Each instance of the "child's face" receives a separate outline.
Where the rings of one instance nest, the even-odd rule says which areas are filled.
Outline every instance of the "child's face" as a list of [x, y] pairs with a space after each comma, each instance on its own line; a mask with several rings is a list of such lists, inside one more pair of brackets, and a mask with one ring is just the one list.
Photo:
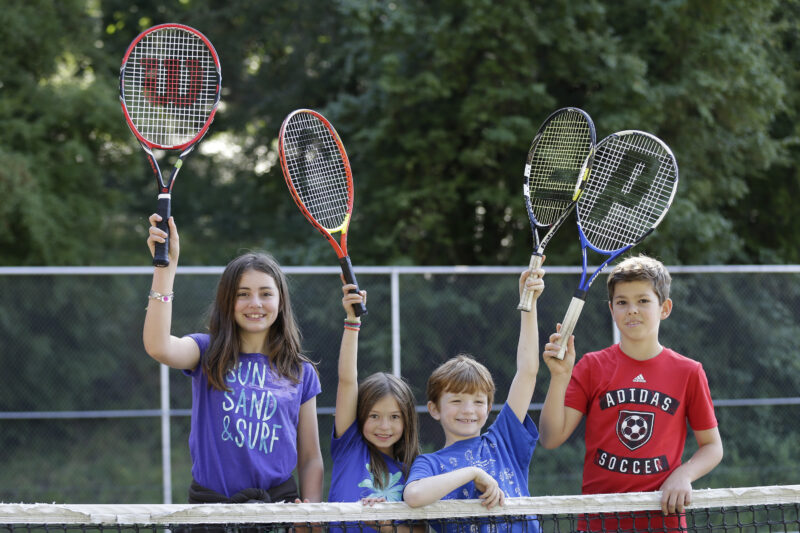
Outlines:
[[248, 270], [241, 275], [237, 291], [234, 312], [236, 322], [242, 333], [259, 333], [268, 331], [270, 326], [274, 323], [278, 316], [280, 308], [280, 298], [278, 289], [274, 279], [266, 273], [256, 270]]
[[431, 416], [442, 424], [446, 438], [446, 445], [462, 440], [479, 436], [482, 428], [487, 420], [491, 406], [488, 402], [488, 397], [485, 393], [451, 392], [444, 392], [439, 399], [438, 405], [432, 402], [428, 402], [428, 408]]
[[614, 295], [609, 305], [614, 321], [618, 328], [623, 339], [630, 341], [657, 342], [660, 322], [668, 316], [672, 307], [672, 302], [668, 299], [661, 305], [651, 283], [647, 281], [623, 281], [617, 283], [614, 288]]
[[375, 403], [364, 421], [362, 433], [364, 438], [382, 452], [393, 458], [392, 448], [402, 438], [404, 429], [402, 412], [396, 399], [390, 395], [386, 395]]

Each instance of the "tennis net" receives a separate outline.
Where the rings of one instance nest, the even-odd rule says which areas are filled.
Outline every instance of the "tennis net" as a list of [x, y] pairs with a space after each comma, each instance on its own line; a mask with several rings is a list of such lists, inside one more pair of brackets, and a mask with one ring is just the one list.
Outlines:
[[442, 501], [413, 510], [402, 503], [381, 503], [369, 508], [357, 503], [269, 504], [133, 505], [0, 504], [0, 533], [52, 533], [137, 532], [144, 531], [176, 533], [251, 533], [273, 531], [304, 533], [349, 533], [373, 531], [384, 533], [465, 532], [474, 533], [511, 531], [517, 533], [603, 531], [622, 533], [636, 531], [757, 532], [800, 532], [800, 485], [695, 490], [691, 506], [679, 520], [662, 522], [659, 492], [599, 495], [510, 498], [502, 508], [486, 509], [476, 500]]

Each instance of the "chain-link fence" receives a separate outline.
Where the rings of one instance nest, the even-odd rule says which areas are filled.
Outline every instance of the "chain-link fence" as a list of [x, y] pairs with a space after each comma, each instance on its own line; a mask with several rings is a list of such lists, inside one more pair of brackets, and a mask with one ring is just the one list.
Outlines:
[[[0, 268], [0, 501], [91, 503], [185, 502], [190, 476], [188, 442], [191, 381], [180, 372], [159, 365], [144, 353], [141, 334], [152, 268]], [[800, 266], [781, 267], [672, 267], [674, 311], [661, 328], [662, 343], [703, 363], [708, 375], [726, 452], [720, 467], [694, 484], [695, 488], [797, 483], [800, 472]], [[496, 408], [502, 403], [514, 372], [519, 323], [517, 280], [522, 267], [372, 267], [357, 269], [360, 285], [369, 292], [369, 309], [360, 334], [359, 377], [378, 371], [394, 371], [409, 380], [419, 403], [423, 452], [443, 445], [442, 429], [424, 412], [426, 379], [438, 364], [459, 352], [469, 352], [490, 367], [497, 385]], [[343, 316], [338, 268], [288, 268], [293, 304], [303, 332], [305, 352], [318, 363], [323, 390], [317, 400], [323, 456], [330, 471], [329, 446], [337, 377], [336, 368]], [[582, 429], [557, 450], [537, 449], [530, 465], [531, 494], [579, 494], [583, 456]], [[205, 315], [222, 268], [179, 268], [172, 331], [178, 335], [204, 330]], [[592, 289], [575, 332], [578, 353], [603, 348], [615, 340], [602, 276]], [[540, 336], [543, 342], [562, 318], [578, 279], [577, 268], [547, 267], [546, 289], [538, 304]], [[531, 410], [535, 422], [546, 391], [549, 375], [542, 363]], [[685, 458], [697, 448], [690, 431]]]

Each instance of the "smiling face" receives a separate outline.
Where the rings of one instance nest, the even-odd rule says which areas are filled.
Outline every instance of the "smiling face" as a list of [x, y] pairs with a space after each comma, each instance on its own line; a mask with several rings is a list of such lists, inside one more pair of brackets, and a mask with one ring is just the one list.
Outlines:
[[486, 393], [478, 392], [444, 392], [440, 397], [438, 403], [428, 401], [428, 409], [432, 417], [440, 422], [445, 433], [446, 440], [445, 447], [456, 442], [479, 436], [482, 428], [487, 420], [491, 407]]
[[380, 451], [390, 457], [394, 457], [393, 446], [402, 438], [404, 429], [403, 416], [401, 409], [396, 399], [391, 395], [385, 395], [372, 406], [367, 415], [363, 425], [362, 432], [363, 437]]
[[[620, 332], [623, 351], [630, 355], [643, 354], [658, 355], [652, 351], [659, 349], [658, 338], [660, 322], [668, 316], [672, 307], [672, 301], [667, 298], [661, 305], [652, 284], [648, 281], [622, 281], [615, 284], [613, 297], [609, 304], [613, 319]], [[631, 348], [636, 347], [644, 350], [626, 350], [626, 345]]]
[[244, 272], [240, 278], [236, 294], [234, 312], [234, 317], [239, 329], [239, 333], [243, 340], [256, 336], [261, 338], [260, 344], [263, 344], [263, 340], [278, 316], [280, 308], [280, 295], [274, 279], [269, 275], [261, 271], [251, 269]]

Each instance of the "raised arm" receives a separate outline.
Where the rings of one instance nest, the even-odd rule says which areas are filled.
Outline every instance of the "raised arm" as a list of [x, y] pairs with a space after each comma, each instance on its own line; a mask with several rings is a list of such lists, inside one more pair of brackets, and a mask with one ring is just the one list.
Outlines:
[[[184, 369], [192, 369], [196, 367], [200, 358], [199, 346], [190, 338], [179, 338], [171, 335], [172, 298], [180, 247], [178, 233], [174, 220], [171, 216], [168, 222], [170, 229], [170, 247], [169, 254], [170, 262], [167, 267], [154, 267], [154, 272], [143, 329], [143, 341], [146, 352], [154, 359], [173, 368]], [[147, 243], [152, 256], [156, 242], [165, 242], [166, 233], [154, 225], [162, 219], [157, 213], [149, 217], [150, 225]]]
[[[540, 415], [539, 426], [540, 444], [544, 447], [550, 449], [560, 446], [572, 433], [580, 422], [583, 414], [578, 410], [565, 406], [565, 397], [575, 359], [574, 336], [568, 340], [566, 354], [562, 361], [556, 357], [561, 348], [557, 342], [562, 336], [558, 333], [554, 333], [550, 337], [542, 356], [551, 373], [550, 382], [545, 401]], [[556, 328], [560, 330], [560, 323]]]
[[347, 324], [360, 324], [361, 319], [355, 315], [353, 305], [360, 303], [366, 304], [366, 291], [352, 294], [348, 291], [358, 288], [352, 284], [347, 284], [342, 287], [343, 293], [342, 304], [346, 313], [346, 319], [340, 349], [338, 368], [338, 383], [335, 410], [335, 435], [340, 438], [356, 419], [357, 415], [358, 386], [357, 357], [359, 326], [348, 326]]
[[533, 295], [533, 304], [530, 312], [521, 312], [520, 332], [517, 351], [517, 370], [510, 387], [507, 402], [509, 406], [514, 412], [518, 419], [522, 422], [527, 414], [534, 391], [539, 367], [539, 345], [537, 311], [536, 303], [544, 288], [544, 270], [540, 268], [531, 275], [529, 270], [525, 270], [520, 277], [519, 286], [520, 294], [525, 286]]

